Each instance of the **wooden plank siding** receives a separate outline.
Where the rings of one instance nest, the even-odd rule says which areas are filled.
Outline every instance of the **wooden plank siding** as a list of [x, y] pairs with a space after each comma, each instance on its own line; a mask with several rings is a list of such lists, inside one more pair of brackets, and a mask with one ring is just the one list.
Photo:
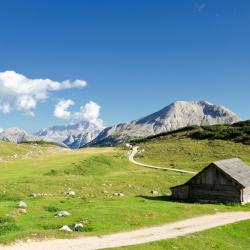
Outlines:
[[[172, 189], [173, 198], [179, 200], [185, 200], [201, 202], [219, 202], [238, 203], [242, 203], [241, 191], [242, 187], [234, 180], [228, 176], [215, 166], [216, 165], [211, 164], [201, 172], [192, 178], [186, 184], [178, 186]], [[250, 201], [250, 190], [244, 194]]]

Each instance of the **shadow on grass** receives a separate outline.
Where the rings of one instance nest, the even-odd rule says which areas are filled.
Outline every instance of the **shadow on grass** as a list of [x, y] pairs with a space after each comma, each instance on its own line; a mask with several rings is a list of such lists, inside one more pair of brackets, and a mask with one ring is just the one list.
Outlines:
[[[171, 195], [157, 196], [149, 196], [139, 195], [138, 198], [142, 198], [148, 200], [163, 201], [167, 202], [166, 201], [178, 203], [195, 204], [203, 205], [210, 204], [220, 205], [229, 206], [246, 206], [247, 208], [247, 205], [242, 205], [238, 203], [233, 203], [220, 201], [216, 201], [200, 200], [199, 201], [195, 200], [177, 200], [173, 199]], [[249, 202], [248, 207], [250, 207], [250, 203]]]
[[164, 201], [174, 201], [172, 197], [173, 196], [168, 195], [160, 196], [148, 196], [141, 195], [137, 196], [137, 197], [149, 200], [153, 200]]

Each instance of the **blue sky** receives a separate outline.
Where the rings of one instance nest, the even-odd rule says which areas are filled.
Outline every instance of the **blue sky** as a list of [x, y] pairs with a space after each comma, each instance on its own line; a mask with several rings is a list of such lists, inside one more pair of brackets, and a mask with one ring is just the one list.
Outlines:
[[[250, 118], [250, 27], [250, 0], [215, 0], [205, 1], [179, 0], [175, 1], [159, 0], [113, 0], [35, 1], [1, 0], [0, 28], [1, 33], [0, 46], [0, 72], [12, 71], [29, 79], [50, 79], [58, 84], [69, 79], [72, 87], [48, 90], [44, 99], [36, 99], [36, 105], [29, 99], [22, 100], [23, 109], [18, 106], [12, 107], [21, 93], [13, 94], [13, 90], [3, 91], [0, 84], [0, 110], [7, 99], [10, 106], [9, 112], [0, 112], [0, 127], [4, 128], [16, 126], [32, 131], [56, 124], [64, 124], [72, 122], [77, 116], [86, 115], [86, 104], [96, 103], [94, 118], [103, 120], [105, 126], [142, 117], [163, 107], [176, 100], [205, 100], [228, 107], [245, 119]], [[66, 118], [61, 115], [55, 117], [54, 113], [55, 105], [62, 101], [71, 100], [75, 104], [69, 105], [70, 115]], [[77, 79], [86, 81], [88, 86], [76, 87], [74, 82]], [[27, 105], [32, 108], [27, 110]]]

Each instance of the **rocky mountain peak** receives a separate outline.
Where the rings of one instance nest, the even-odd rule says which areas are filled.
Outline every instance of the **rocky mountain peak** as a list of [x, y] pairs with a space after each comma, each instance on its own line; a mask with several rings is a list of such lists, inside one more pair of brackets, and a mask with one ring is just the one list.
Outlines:
[[140, 138], [164, 132], [175, 130], [184, 127], [194, 125], [198, 125], [231, 124], [240, 120], [240, 118], [233, 112], [223, 106], [217, 105], [204, 101], [177, 101], [154, 113], [137, 120], [132, 121], [128, 123], [123, 123], [104, 129], [90, 145], [112, 145], [121, 142], [126, 142], [132, 139]]

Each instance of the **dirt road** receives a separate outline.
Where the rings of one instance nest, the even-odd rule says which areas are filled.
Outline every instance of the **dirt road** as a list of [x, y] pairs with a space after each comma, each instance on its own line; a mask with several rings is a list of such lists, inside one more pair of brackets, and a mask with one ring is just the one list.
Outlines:
[[159, 167], [155, 166], [142, 163], [138, 162], [134, 160], [135, 155], [138, 153], [138, 147], [133, 147], [133, 148], [130, 155], [129, 156], [129, 161], [133, 163], [134, 164], [144, 167], [160, 170], [169, 171], [173, 171], [182, 173], [195, 174], [197, 173], [195, 172], [184, 170], [172, 168], [167, 168]]
[[76, 239], [56, 239], [38, 242], [20, 243], [10, 246], [4, 246], [0, 247], [0, 250], [49, 250], [89, 250], [118, 247], [123, 246], [133, 245], [178, 237], [212, 228], [250, 219], [250, 212], [228, 212], [226, 213], [219, 213], [212, 215], [208, 215], [184, 220], [173, 223], [141, 229], [128, 232], [117, 233], [103, 236], [98, 236], [84, 237]]

